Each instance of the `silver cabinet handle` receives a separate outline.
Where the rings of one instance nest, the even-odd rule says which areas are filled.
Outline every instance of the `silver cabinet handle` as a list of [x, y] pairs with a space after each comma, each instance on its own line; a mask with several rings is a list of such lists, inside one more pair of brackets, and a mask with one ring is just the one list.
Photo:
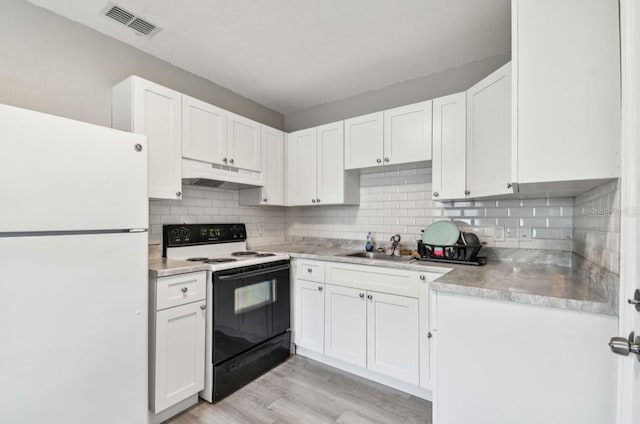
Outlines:
[[387, 157], [385, 157], [384, 160], [384, 162], [388, 163], [389, 162], [389, 158]]
[[263, 202], [267, 202], [267, 200], [269, 199], [265, 198], [264, 197]]
[[142, 145], [140, 144], [135, 144], [134, 148], [136, 152], [141, 152], [142, 150]]
[[323, 287], [322, 286], [318, 286], [318, 290], [321, 291], [323, 291]]
[[371, 295], [367, 295], [367, 299], [372, 300], [373, 298], [373, 296]]
[[181, 289], [182, 293], [187, 293], [188, 289], [187, 287], [184, 287]]
[[309, 268], [307, 269], [308, 273], [312, 273], [312, 268]]
[[423, 281], [426, 280], [426, 276], [425, 275], [421, 275], [420, 274], [419, 279]]
[[431, 332], [428, 332], [427, 335], [427, 339], [431, 339], [433, 336]]
[[364, 298], [365, 294], [364, 296], [364, 293], [359, 293], [359, 297], [362, 298]]
[[471, 194], [470, 193], [470, 191], [469, 190], [465, 190], [464, 194], [467, 195]]
[[433, 196], [436, 197], [440, 196], [439, 195], [439, 193], [437, 192], [433, 192]]
[[316, 198], [316, 203], [320, 203], [321, 200], [318, 198], [317, 200]]
[[312, 199], [312, 203], [315, 204], [316, 203], [316, 199]]
[[228, 160], [227, 158], [223, 158], [222, 160], [225, 164], [226, 162], [227, 164]]
[[381, 163], [382, 161], [382, 160], [378, 158], [376, 161], [377, 163]]
[[206, 309], [206, 305], [201, 305], [200, 308], [201, 310], [205, 310]]
[[507, 183], [507, 188], [510, 189], [512, 188], [512, 184], [511, 183]]
[[177, 197], [179, 197], [183, 194], [182, 193], [181, 191], [177, 191], [176, 194]]
[[230, 159], [229, 162], [229, 163], [233, 164], [234, 163], [234, 159]]

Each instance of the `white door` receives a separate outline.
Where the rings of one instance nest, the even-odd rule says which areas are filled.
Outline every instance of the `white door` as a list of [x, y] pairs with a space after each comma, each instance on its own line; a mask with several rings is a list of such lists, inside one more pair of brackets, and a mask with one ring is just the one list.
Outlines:
[[466, 93], [462, 92], [439, 98], [433, 100], [433, 157], [432, 161], [433, 179], [433, 188], [432, 199], [439, 200], [461, 199], [466, 198]]
[[471, 197], [481, 197], [511, 193], [515, 192], [511, 178], [511, 89], [511, 63], [508, 63], [469, 89], [467, 93], [467, 186]]
[[327, 284], [325, 296], [325, 355], [362, 367], [367, 366], [367, 309], [366, 298], [364, 290], [331, 285]]
[[283, 205], [284, 201], [284, 132], [266, 126], [262, 126], [262, 146], [263, 144], [262, 154], [263, 170], [266, 174], [266, 184], [263, 190], [263, 194], [262, 203], [270, 205]]
[[206, 301], [196, 302], [156, 312], [155, 345], [155, 393], [153, 410], [157, 413], [195, 394], [204, 389]]
[[145, 423], [147, 419], [148, 358], [147, 353], [148, 307], [147, 232], [26, 237], [0, 237], [0, 400], [0, 423], [38, 423], [53, 422], [79, 424]]
[[317, 159], [316, 128], [303, 130], [294, 132], [289, 134], [288, 142], [289, 154], [289, 163], [293, 168], [289, 178], [290, 190], [290, 197], [289, 201], [291, 205], [310, 205], [316, 203], [317, 194], [316, 190], [317, 178]]
[[419, 337], [418, 324], [419, 320], [418, 299], [374, 292], [367, 292], [367, 369], [416, 385], [419, 383]]
[[397, 164], [431, 160], [432, 146], [432, 101], [430, 100], [384, 111], [384, 156], [383, 160], [385, 164]]
[[[3, 152], [0, 156], [0, 196], [2, 200], [0, 226], [0, 232], [92, 230], [148, 228], [147, 171], [147, 142], [146, 137], [50, 115], [4, 105], [0, 105], [0, 129]], [[140, 152], [135, 148], [140, 143]]]
[[[637, 167], [640, 162], [640, 124], [637, 119], [640, 109], [640, 4], [634, 0], [621, 0], [622, 43], [622, 91], [623, 95], [622, 108], [622, 129], [623, 137], [622, 149], [621, 212], [621, 265], [620, 328], [618, 334], [626, 338], [632, 331], [640, 335], [640, 311], [636, 311], [636, 306], [629, 304], [627, 299], [635, 299], [635, 291], [640, 289], [640, 247], [637, 242], [640, 238], [640, 219], [638, 213], [638, 205], [640, 201], [640, 172]], [[640, 422], [640, 362], [637, 355], [631, 353], [628, 357], [620, 357], [618, 379], [618, 424], [635, 424]]]
[[182, 95], [182, 117], [183, 121], [182, 128], [183, 132], [182, 143], [182, 157], [220, 165], [227, 165], [223, 160], [227, 158], [227, 136], [226, 132], [227, 120], [227, 111], [186, 95]]
[[344, 174], [344, 124], [342, 120], [338, 122], [317, 127], [317, 203], [326, 204], [338, 204], [344, 202], [344, 191], [345, 187]]
[[175, 91], [143, 79], [135, 78], [133, 85], [133, 132], [146, 135], [148, 139], [149, 171], [149, 197], [159, 199], [180, 199], [182, 195], [182, 95]]
[[324, 353], [324, 321], [325, 307], [324, 284], [320, 283], [302, 280], [296, 280], [295, 285], [295, 344], [300, 347], [319, 353]]
[[384, 116], [382, 111], [345, 120], [344, 122], [345, 130], [345, 154], [344, 161], [346, 170], [373, 167], [382, 165], [383, 153], [383, 138]]
[[239, 115], [227, 112], [227, 135], [228, 145], [227, 143], [228, 162], [229, 166], [253, 171], [260, 172], [262, 167], [262, 163], [261, 124]]

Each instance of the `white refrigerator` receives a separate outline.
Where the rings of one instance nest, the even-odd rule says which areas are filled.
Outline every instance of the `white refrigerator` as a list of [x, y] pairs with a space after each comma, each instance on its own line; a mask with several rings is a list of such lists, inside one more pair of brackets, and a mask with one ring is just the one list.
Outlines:
[[0, 423], [138, 424], [147, 422], [147, 341], [148, 303], [147, 239], [148, 217], [146, 137], [0, 104]]

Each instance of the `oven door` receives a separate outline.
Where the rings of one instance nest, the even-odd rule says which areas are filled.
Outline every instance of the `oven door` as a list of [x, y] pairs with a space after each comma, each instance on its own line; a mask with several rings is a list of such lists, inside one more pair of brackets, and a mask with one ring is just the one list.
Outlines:
[[217, 365], [265, 341], [290, 329], [290, 276], [289, 261], [280, 261], [218, 272], [213, 273], [213, 350], [213, 364]]

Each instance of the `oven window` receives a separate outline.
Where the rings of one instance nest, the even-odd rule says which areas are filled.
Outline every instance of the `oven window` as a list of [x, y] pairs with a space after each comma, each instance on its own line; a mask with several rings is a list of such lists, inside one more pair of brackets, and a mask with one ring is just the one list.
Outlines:
[[239, 314], [260, 308], [276, 301], [276, 289], [277, 279], [272, 279], [235, 289], [235, 297], [234, 310], [235, 314]]

